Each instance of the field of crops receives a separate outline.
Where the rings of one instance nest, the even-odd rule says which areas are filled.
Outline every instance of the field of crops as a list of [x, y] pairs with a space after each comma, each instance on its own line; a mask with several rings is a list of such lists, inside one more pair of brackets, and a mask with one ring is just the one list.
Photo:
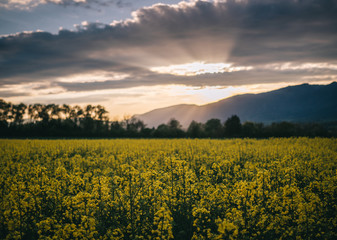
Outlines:
[[0, 239], [16, 239], [276, 239], [337, 239], [337, 139], [318, 139], [296, 138], [298, 139], [241, 140], [48, 140], [0, 140]]

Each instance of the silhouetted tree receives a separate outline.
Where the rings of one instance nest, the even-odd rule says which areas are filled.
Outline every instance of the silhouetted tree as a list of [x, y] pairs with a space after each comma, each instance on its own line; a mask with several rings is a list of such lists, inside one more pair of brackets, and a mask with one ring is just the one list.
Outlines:
[[9, 111], [10, 107], [10, 104], [1, 99], [0, 100], [0, 121], [6, 122], [7, 124]]
[[244, 137], [248, 137], [253, 138], [262, 137], [263, 133], [263, 125], [257, 123], [251, 122], [245, 122], [242, 126], [242, 136]]
[[139, 119], [138, 119], [134, 117], [129, 118], [131, 119], [126, 119], [126, 132], [128, 137], [138, 137], [140, 136], [140, 132], [145, 128], [145, 126], [144, 122]]
[[[144, 122], [134, 117], [125, 117], [123, 121], [117, 121], [109, 122], [107, 112], [103, 106], [99, 105], [88, 105], [83, 109], [79, 106], [75, 106], [51, 104], [46, 105], [40, 104], [29, 105], [28, 107], [23, 103], [17, 104], [13, 104], [0, 99], [0, 136], [3, 137], [121, 137], [143, 137], [176, 138], [185, 137], [200, 138], [204, 137], [217, 138], [222, 137], [225, 129], [225, 136], [230, 137], [254, 137], [258, 138], [273, 137], [284, 137], [303, 136], [314, 137], [318, 136], [323, 137], [337, 137], [337, 122], [325, 123], [302, 123], [280, 122], [270, 124], [265, 126], [261, 123], [245, 122], [242, 126], [239, 117], [235, 115], [227, 119], [223, 127], [218, 119], [210, 119], [204, 124], [193, 121], [190, 124], [186, 132], [182, 128], [178, 120], [172, 119], [166, 124], [162, 124], [155, 128], [146, 128]], [[24, 123], [24, 118], [27, 108], [29, 118], [34, 121]]]
[[113, 121], [110, 126], [110, 136], [115, 137], [124, 137], [125, 133], [125, 129], [124, 129], [122, 124], [121, 123], [117, 121]]
[[93, 119], [94, 113], [94, 108], [93, 106], [89, 104], [89, 105], [86, 106], [84, 110], [84, 117], [88, 119], [90, 118]]
[[155, 128], [154, 127], [152, 128], [148, 128], [146, 127], [142, 129], [140, 137], [145, 138], [150, 138], [154, 137]]
[[183, 132], [182, 127], [179, 121], [173, 118], [167, 124], [169, 130], [167, 138], [168, 137], [175, 138], [179, 138], [184, 136], [184, 130]]
[[37, 106], [39, 105], [37, 104], [33, 104], [35, 105], [29, 105], [28, 108], [28, 114], [30, 118], [30, 119], [35, 121], [39, 119], [38, 110]]
[[3, 100], [1, 98], [0, 101], [0, 136], [8, 136], [8, 120], [9, 104]]
[[77, 105], [73, 107], [70, 111], [70, 119], [73, 119], [77, 125], [78, 123], [79, 125], [79, 120], [84, 117], [84, 110], [79, 106]]
[[58, 105], [54, 104], [48, 104], [47, 106], [47, 110], [46, 110], [49, 116], [49, 120], [53, 120], [61, 118], [60, 117], [60, 109]]
[[234, 115], [227, 119], [224, 125], [225, 125], [225, 136], [230, 137], [239, 137], [241, 133], [242, 128], [240, 120], [238, 116], [236, 115]]
[[50, 112], [50, 105], [43, 105], [39, 104], [38, 113], [39, 118], [45, 123], [49, 121], [50, 117], [49, 110]]
[[213, 138], [218, 138], [223, 137], [223, 127], [220, 120], [218, 119], [211, 119], [207, 121], [205, 125], [205, 131], [207, 136]]
[[287, 137], [296, 136], [296, 128], [294, 124], [287, 122], [281, 122], [279, 123], [273, 123], [267, 128], [268, 134], [269, 136], [280, 137]]
[[70, 119], [70, 117], [71, 107], [69, 105], [65, 104], [63, 104], [60, 108], [61, 115], [62, 113], [65, 119]]
[[169, 125], [164, 124], [160, 124], [157, 128], [154, 133], [154, 137], [161, 138], [168, 138], [169, 136], [170, 130], [168, 126]]
[[98, 120], [103, 121], [104, 121], [108, 120], [107, 113], [108, 115], [108, 111], [106, 111], [104, 107], [100, 105], [99, 105], [95, 108], [96, 112], [96, 115]]
[[13, 105], [12, 110], [13, 120], [15, 124], [21, 124], [23, 121], [23, 117], [25, 113], [25, 111], [27, 108], [27, 106], [25, 104], [21, 103], [17, 105]]
[[[337, 133], [337, 122], [333, 123], [330, 123], [333, 125], [329, 126], [327, 123], [328, 127], [328, 128], [327, 128], [322, 125], [323, 124], [313, 123], [309, 123], [300, 125], [301, 131], [301, 135], [303, 136], [314, 137], [318, 136], [323, 137], [335, 136], [336, 138], [336, 134], [333, 133]], [[331, 130], [332, 134], [329, 134], [329, 133], [328, 129], [330, 127], [332, 127], [330, 130]]]
[[189, 126], [187, 130], [187, 136], [193, 138], [201, 138], [205, 136], [204, 127], [202, 123], [199, 123], [195, 121], [192, 121]]
[[182, 127], [179, 121], [173, 118], [167, 123], [169, 124], [167, 124], [170, 129], [180, 129]]

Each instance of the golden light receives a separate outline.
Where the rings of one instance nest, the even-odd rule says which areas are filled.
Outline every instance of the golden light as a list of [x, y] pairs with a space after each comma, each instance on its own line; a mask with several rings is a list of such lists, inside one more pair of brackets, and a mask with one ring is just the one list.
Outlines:
[[227, 72], [229, 68], [230, 70], [231, 64], [227, 63], [214, 63], [196, 62], [192, 62], [194, 63], [190, 63], [178, 65], [171, 65], [167, 66], [155, 67], [151, 68], [150, 70], [154, 72], [166, 74], [170, 74], [182, 76], [192, 76], [209, 73], [220, 73]]
[[59, 82], [63, 82], [80, 83], [99, 82], [110, 81], [114, 81], [121, 80], [129, 76], [128, 74], [119, 73], [115, 72], [97, 71], [93, 71], [95, 72], [85, 73], [75, 74], [70, 76], [62, 77], [55, 79]]

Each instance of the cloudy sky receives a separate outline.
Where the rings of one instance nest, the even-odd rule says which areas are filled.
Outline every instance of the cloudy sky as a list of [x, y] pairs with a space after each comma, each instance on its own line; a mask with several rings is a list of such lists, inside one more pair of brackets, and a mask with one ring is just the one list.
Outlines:
[[111, 117], [142, 113], [157, 108], [182, 103], [204, 104], [240, 93], [266, 91], [290, 85], [305, 83], [326, 84], [337, 80], [337, 0], [213, 0], [193, 1], [165, 0], [159, 1], [147, 0], [0, 0], [0, 98], [16, 103], [23, 102], [27, 104], [33, 103], [102, 104], [108, 109]]

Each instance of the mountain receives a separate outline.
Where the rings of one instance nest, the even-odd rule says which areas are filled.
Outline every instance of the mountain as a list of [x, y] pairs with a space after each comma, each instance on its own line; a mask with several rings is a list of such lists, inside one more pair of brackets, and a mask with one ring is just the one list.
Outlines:
[[166, 123], [173, 118], [177, 119], [184, 127], [188, 127], [191, 121], [204, 122], [212, 118], [217, 118], [223, 121], [235, 114], [239, 116], [242, 122], [248, 121], [268, 123], [281, 121], [300, 122], [312, 122], [333, 121], [337, 121], [337, 81], [327, 85], [314, 85], [304, 84], [295, 86], [291, 86], [268, 92], [257, 94], [248, 94], [238, 95], [212, 103], [200, 106], [184, 104], [167, 107], [153, 110], [144, 114], [136, 115], [136, 117], [144, 121], [149, 127], [158, 126], [159, 124]]

